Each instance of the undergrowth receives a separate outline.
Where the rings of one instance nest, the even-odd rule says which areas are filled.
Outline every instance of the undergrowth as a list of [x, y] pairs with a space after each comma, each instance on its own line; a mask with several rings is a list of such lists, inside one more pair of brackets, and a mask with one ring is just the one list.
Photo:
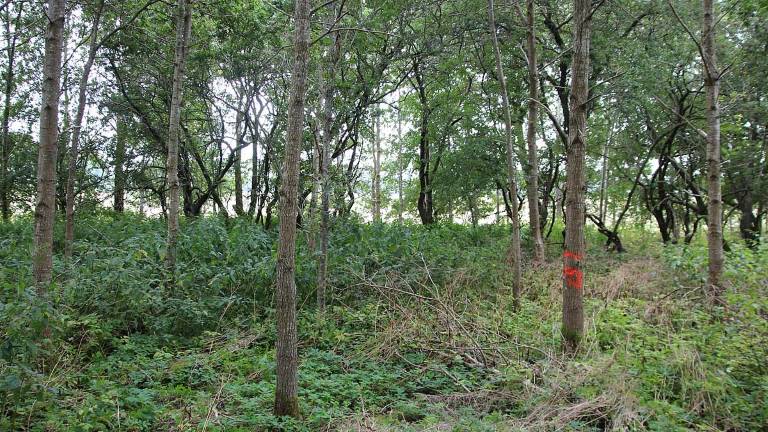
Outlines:
[[276, 234], [247, 222], [202, 218], [183, 225], [176, 287], [166, 289], [163, 283], [164, 231], [162, 221], [104, 213], [79, 222], [74, 262], [55, 258], [56, 281], [47, 302], [40, 302], [30, 285], [29, 256], [32, 234], [29, 219], [0, 226], [0, 430], [60, 431], [307, 430], [477, 430], [762, 430], [768, 422], [768, 292], [768, 247], [753, 252], [733, 242], [727, 261], [728, 287], [725, 306], [709, 306], [701, 291], [707, 255], [703, 244], [662, 246], [641, 229], [623, 234], [630, 253], [618, 255], [602, 251], [600, 234], [590, 231], [586, 291], [586, 334], [579, 353], [564, 356], [560, 344], [560, 271], [557, 238], [549, 246], [550, 263], [525, 270], [524, 298], [518, 311], [512, 310], [510, 279], [505, 260], [509, 235], [508, 226], [440, 226], [335, 224], [331, 239], [331, 306], [323, 315], [314, 310], [314, 264], [301, 236], [298, 263], [301, 421], [282, 419], [270, 415], [274, 388], [274, 314], [272, 296]]

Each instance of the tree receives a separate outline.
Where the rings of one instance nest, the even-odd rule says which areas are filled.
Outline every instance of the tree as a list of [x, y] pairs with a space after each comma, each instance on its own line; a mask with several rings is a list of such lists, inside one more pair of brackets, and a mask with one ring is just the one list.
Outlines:
[[572, 350], [578, 346], [583, 333], [583, 297], [584, 279], [583, 266], [586, 250], [586, 241], [584, 232], [585, 216], [586, 169], [585, 164], [586, 148], [587, 107], [589, 90], [588, 76], [589, 72], [592, 10], [590, 0], [574, 0], [573, 25], [573, 39], [570, 94], [569, 106], [570, 110], [568, 132], [566, 196], [566, 230], [563, 260], [563, 335], [567, 349]]
[[93, 21], [89, 37], [89, 46], [87, 58], [78, 85], [78, 102], [76, 114], [72, 128], [67, 175], [66, 190], [65, 217], [65, 258], [71, 258], [73, 249], [74, 233], [74, 214], [75, 184], [77, 172], [78, 157], [82, 127], [87, 101], [87, 86], [92, 67], [100, 44], [98, 37], [99, 25], [104, 5], [104, 0], [99, 0]]
[[[501, 60], [501, 56], [498, 42], [493, 0], [488, 0], [488, 18], [496, 65], [496, 76], [501, 88], [501, 95], [504, 118], [508, 181], [510, 196], [515, 197], [517, 189], [517, 181], [516, 162], [514, 158], [514, 142], [510, 109], [506, 81]], [[522, 279], [520, 237], [520, 229], [518, 213], [518, 206], [513, 203], [511, 209], [512, 236], [509, 254], [513, 275], [513, 295], [515, 308], [519, 307]]]
[[545, 260], [545, 252], [541, 229], [541, 220], [539, 212], [538, 183], [538, 150], [536, 142], [536, 126], [538, 119], [538, 67], [536, 51], [536, 39], [534, 13], [534, 0], [527, 0], [526, 17], [527, 37], [526, 42], [529, 92], [528, 107], [527, 132], [526, 136], [528, 155], [528, 172], [527, 191], [530, 227], [533, 244], [533, 261], [539, 263]]
[[381, 222], [381, 202], [382, 200], [381, 191], [381, 113], [379, 107], [374, 107], [374, 118], [373, 123], [374, 131], [372, 155], [373, 160], [372, 191], [373, 216], [373, 220], [376, 224]]
[[9, 127], [11, 119], [11, 110], [12, 98], [15, 88], [16, 70], [15, 66], [17, 47], [21, 33], [19, 27], [25, 2], [23, 0], [18, 2], [16, 15], [11, 14], [10, 8], [5, 12], [4, 27], [5, 39], [8, 43], [5, 49], [7, 56], [7, 61], [4, 79], [4, 100], [2, 118], [0, 129], [0, 210], [3, 221], [8, 221], [11, 215], [10, 198], [9, 163], [13, 145], [10, 138]]
[[168, 134], [166, 172], [169, 198], [168, 211], [168, 224], [166, 262], [166, 269], [168, 273], [168, 279], [172, 285], [175, 281], [175, 276], [177, 253], [177, 243], [179, 227], [179, 193], [180, 189], [179, 182], [179, 151], [180, 117], [185, 67], [191, 30], [191, 5], [188, 0], [179, 0], [177, 5], [176, 42], [174, 56], [174, 65]]
[[299, 417], [298, 390], [298, 368], [295, 269], [296, 219], [298, 208], [298, 189], [300, 154], [303, 141], [304, 117], [304, 109], [307, 87], [307, 77], [309, 57], [309, 19], [310, 11], [308, 0], [296, 0], [295, 7], [294, 59], [291, 80], [287, 131], [280, 196], [280, 223], [276, 281], [276, 312], [277, 318], [276, 361], [277, 365], [274, 413], [278, 416]]
[[125, 121], [122, 116], [118, 115], [116, 119], [115, 142], [114, 171], [114, 201], [113, 208], [115, 212], [122, 213], [125, 207], [126, 177], [125, 171], [126, 149], [126, 138]]
[[715, 24], [714, 0], [703, 0], [703, 29], [701, 51], [706, 97], [707, 147], [706, 154], [707, 164], [708, 202], [707, 208], [708, 270], [707, 284], [709, 292], [717, 301], [722, 293], [722, 279], [724, 259], [722, 221], [722, 198], [721, 183], [720, 118], [719, 97], [721, 73], [718, 69], [715, 44]]
[[48, 24], [45, 39], [45, 55], [43, 69], [42, 98], [42, 106], [40, 114], [40, 140], [38, 158], [37, 191], [34, 220], [34, 241], [33, 274], [38, 293], [44, 296], [52, 279], [53, 231], [55, 216], [56, 168], [58, 148], [58, 118], [62, 56], [64, 25], [66, 9], [66, 0], [49, 0], [45, 13]]
[[341, 51], [341, 39], [338, 30], [334, 31], [334, 22], [339, 19], [340, 10], [333, 1], [327, 6], [334, 12], [326, 18], [326, 28], [331, 38], [331, 43], [328, 48], [327, 78], [321, 79], [321, 117], [322, 129], [319, 167], [320, 175], [321, 202], [320, 209], [320, 250], [317, 257], [317, 303], [319, 311], [325, 311], [326, 302], [328, 253], [329, 239], [330, 205], [330, 190], [331, 186], [329, 172], [331, 153], [331, 144], [333, 128], [333, 106], [335, 90], [334, 86], [336, 75], [336, 69], [340, 59]]

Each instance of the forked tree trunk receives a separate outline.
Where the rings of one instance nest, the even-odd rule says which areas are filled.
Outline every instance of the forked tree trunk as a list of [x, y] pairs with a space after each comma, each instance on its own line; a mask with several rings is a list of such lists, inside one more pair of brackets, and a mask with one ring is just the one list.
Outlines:
[[300, 162], [300, 155], [303, 139], [304, 117], [304, 107], [306, 95], [309, 54], [309, 0], [295, 0], [295, 12], [294, 57], [288, 110], [287, 134], [280, 190], [280, 215], [279, 238], [276, 274], [276, 382], [274, 412], [277, 416], [299, 416], [297, 367], [298, 368], [296, 309], [295, 260], [296, 234], [296, 219], [298, 208], [298, 186]]
[[529, 220], [533, 245], [533, 262], [538, 263], [545, 261], [545, 250], [542, 236], [539, 206], [538, 183], [538, 151], [536, 143], [536, 124], [538, 120], [538, 71], [535, 35], [534, 0], [527, 0], [527, 11], [526, 15], [527, 25], [527, 57], [529, 90], [527, 136], [528, 158], [528, 170], [527, 195], [529, 206]]
[[167, 150], [168, 150], [166, 171], [169, 194], [168, 201], [168, 228], [166, 261], [167, 279], [171, 286], [175, 281], [175, 276], [177, 253], [177, 244], [179, 225], [179, 199], [180, 185], [178, 172], [180, 116], [187, 49], [191, 31], [191, 7], [188, 0], [179, 0], [177, 8], [176, 35], [176, 42], [174, 58], [174, 72], [172, 86], [172, 94], [170, 110], [168, 139]]
[[720, 163], [720, 113], [718, 100], [720, 84], [720, 73], [717, 66], [715, 43], [715, 29], [714, 0], [703, 0], [704, 17], [703, 22], [702, 48], [706, 95], [707, 147], [708, 211], [707, 221], [708, 233], [708, 278], [707, 283], [709, 294], [717, 301], [722, 293], [722, 279], [724, 259], [722, 223], [722, 203]]
[[99, 46], [97, 39], [100, 21], [105, 1], [101, 0], [98, 5], [90, 35], [88, 56], [82, 72], [78, 86], [78, 103], [71, 136], [67, 174], [65, 206], [65, 258], [70, 259], [73, 251], [74, 233], [74, 215], [75, 183], [77, 179], [77, 167], [79, 155], [81, 130], [87, 102], [87, 86], [90, 74]]
[[45, 18], [48, 23], [45, 39], [45, 55], [43, 68], [42, 105], [40, 116], [40, 140], [38, 157], [37, 190], [34, 219], [34, 240], [33, 273], [38, 295], [43, 296], [47, 293], [52, 277], [53, 232], [55, 215], [56, 171], [58, 144], [58, 118], [64, 25], [66, 5], [66, 0], [49, 0]]
[[512, 122], [505, 75], [503, 69], [497, 35], [493, 0], [488, 0], [488, 10], [489, 26], [495, 58], [497, 79], [500, 85], [505, 125], [505, 134], [507, 166], [510, 195], [512, 202], [510, 206], [511, 213], [512, 235], [509, 256], [511, 262], [513, 277], [513, 293], [514, 307], [518, 309], [520, 301], [522, 271], [521, 270], [520, 228], [516, 198], [517, 184], [516, 179], [517, 173], [515, 164]]
[[327, 6], [332, 10], [334, 14], [329, 14], [326, 23], [327, 31], [330, 31], [331, 43], [329, 50], [328, 78], [322, 80], [323, 85], [321, 97], [322, 101], [322, 140], [320, 170], [321, 199], [320, 242], [320, 249], [317, 260], [317, 306], [321, 312], [325, 310], [326, 302], [328, 263], [330, 204], [331, 187], [329, 177], [330, 155], [330, 148], [332, 137], [332, 114], [336, 68], [340, 58], [340, 47], [341, 41], [338, 31], [332, 31], [333, 24], [338, 14], [334, 1]]
[[126, 181], [124, 167], [126, 158], [125, 127], [125, 120], [119, 115], [116, 120], [116, 140], [114, 166], [114, 211], [120, 213], [124, 212], [125, 198], [125, 193]]
[[566, 349], [573, 350], [577, 347], [583, 334], [584, 319], [583, 314], [584, 261], [586, 250], [586, 243], [584, 231], [585, 221], [585, 206], [586, 176], [585, 167], [588, 88], [591, 11], [591, 0], [574, 0], [572, 74], [569, 105], [570, 109], [567, 157], [566, 202], [566, 225], [565, 248], [563, 256], [563, 336], [565, 340]]

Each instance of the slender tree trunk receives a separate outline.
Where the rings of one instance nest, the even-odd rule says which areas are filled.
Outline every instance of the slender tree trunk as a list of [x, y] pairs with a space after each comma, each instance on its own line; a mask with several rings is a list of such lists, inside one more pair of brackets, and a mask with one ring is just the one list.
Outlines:
[[608, 167], [607, 167], [609, 151], [609, 146], [613, 132], [613, 124], [610, 125], [609, 138], [604, 144], [602, 157], [601, 178], [600, 200], [599, 205], [599, 218], [603, 221], [607, 223], [605, 219], [607, 211], [607, 179]]
[[417, 203], [418, 212], [423, 225], [430, 225], [435, 223], [431, 171], [430, 167], [431, 161], [431, 156], [429, 134], [429, 122], [431, 111], [427, 97], [425, 78], [422, 74], [418, 60], [414, 64], [414, 72], [421, 109], [419, 148], [419, 162], [418, 166], [419, 178], [419, 195]]
[[11, 30], [11, 19], [10, 8], [7, 13], [7, 18], [4, 24], [5, 38], [8, 44], [6, 48], [7, 56], [7, 62], [5, 74], [4, 99], [0, 145], [1, 156], [0, 161], [0, 211], [3, 221], [8, 221], [11, 215], [10, 204], [10, 194], [11, 184], [9, 180], [9, 169], [10, 157], [12, 150], [12, 145], [9, 134], [10, 113], [12, 96], [15, 86], [15, 71], [16, 49], [19, 32], [18, 25], [22, 14], [24, 1], [19, 1], [17, 14], [14, 23], [14, 31]]
[[504, 73], [496, 30], [496, 25], [493, 0], [488, 0], [488, 10], [489, 26], [495, 58], [497, 79], [500, 85], [505, 125], [505, 135], [507, 159], [508, 180], [510, 193], [511, 209], [512, 236], [509, 257], [512, 266], [513, 278], [513, 289], [514, 307], [519, 308], [522, 280], [522, 273], [521, 269], [522, 263], [520, 240], [520, 226], [516, 199], [517, 183], [516, 163], [514, 159], [514, 148], [512, 122], [506, 80]]
[[569, 106], [570, 110], [567, 157], [566, 194], [566, 223], [565, 250], [563, 256], [563, 335], [567, 349], [574, 350], [578, 345], [583, 334], [584, 319], [583, 314], [583, 293], [584, 281], [583, 264], [586, 252], [586, 242], [584, 233], [586, 178], [585, 166], [589, 64], [591, 12], [591, 0], [574, 0], [572, 65], [571, 69], [572, 73]]
[[708, 229], [708, 277], [707, 284], [709, 293], [715, 300], [719, 300], [722, 292], [722, 279], [724, 259], [722, 223], [722, 204], [720, 162], [721, 164], [720, 147], [720, 112], [719, 105], [720, 73], [717, 66], [715, 43], [715, 23], [714, 0], [703, 0], [704, 17], [703, 22], [702, 48], [706, 95], [707, 147], [708, 209], [707, 225]]
[[37, 192], [34, 219], [34, 242], [33, 273], [38, 295], [45, 296], [52, 277], [53, 230], [55, 215], [56, 169], [58, 146], [58, 119], [64, 26], [66, 6], [66, 0], [49, 0], [47, 10], [45, 11], [48, 24], [45, 39], [45, 55], [43, 68], [42, 103], [40, 118], [40, 140], [38, 157]]
[[78, 85], [78, 103], [71, 136], [68, 164], [66, 188], [65, 215], [65, 257], [68, 261], [72, 257], [74, 237], [74, 215], [75, 183], [77, 179], [77, 167], [79, 154], [81, 130], [87, 102], [87, 86], [91, 70], [99, 47], [98, 36], [99, 25], [104, 5], [104, 0], [99, 1], [90, 34], [89, 49], [87, 58]]
[[527, 58], [529, 89], [527, 133], [528, 161], [528, 172], [527, 191], [529, 207], [529, 220], [533, 245], [533, 262], [538, 263], [545, 261], [545, 250], [542, 236], [539, 206], [538, 183], [538, 151], [536, 141], [536, 124], [538, 120], [538, 70], [535, 33], [534, 6], [534, 0], [527, 0]]
[[265, 105], [261, 103], [257, 89], [255, 98], [259, 104], [259, 109], [257, 112], [253, 121], [253, 130], [251, 135], [252, 143], [252, 167], [251, 190], [248, 213], [251, 218], [256, 217], [256, 210], [260, 200], [260, 193], [261, 189], [260, 185], [259, 164], [258, 156], [260, 133], [260, 119]]
[[168, 226], [166, 263], [169, 285], [175, 284], [175, 277], [177, 253], [177, 243], [179, 227], [179, 196], [180, 190], [179, 173], [179, 148], [180, 114], [182, 101], [185, 66], [189, 40], [191, 35], [191, 6], [188, 0], [179, 0], [177, 8], [176, 37], [176, 42], [174, 58], [174, 72], [172, 86], [172, 96], [170, 109], [168, 138], [167, 151], [168, 149], [166, 171], [169, 197], [168, 202]]
[[380, 223], [382, 219], [381, 208], [381, 125], [380, 118], [381, 114], [380, 110], [377, 105], [374, 112], [374, 123], [375, 133], [374, 137], [373, 160], [373, 219], [374, 223]]
[[235, 207], [234, 209], [237, 216], [242, 216], [245, 212], [244, 208], [243, 193], [242, 160], [241, 141], [241, 132], [243, 117], [242, 113], [238, 112], [236, 116], [236, 152], [234, 166], [235, 188]]
[[126, 157], [126, 148], [125, 137], [126, 133], [125, 126], [125, 122], [121, 115], [116, 118], [116, 141], [114, 167], [115, 172], [114, 177], [114, 211], [120, 213], [124, 212], [125, 195], [126, 181], [124, 168]]
[[402, 160], [402, 152], [403, 148], [402, 143], [402, 113], [398, 102], [397, 132], [398, 148], [398, 154], [397, 158], [398, 162], [398, 212], [398, 223], [402, 224], [403, 222], [404, 201], [403, 192], [403, 174], [404, 168]]
[[330, 149], [332, 137], [332, 120], [336, 70], [340, 57], [340, 48], [341, 40], [338, 31], [332, 31], [334, 22], [339, 13], [334, 1], [327, 6], [334, 12], [328, 15], [326, 23], [327, 31], [330, 31], [331, 43], [329, 50], [328, 78], [322, 80], [323, 85], [322, 92], [322, 140], [320, 174], [321, 196], [320, 247], [317, 263], [318, 272], [317, 277], [317, 302], [318, 308], [321, 312], [325, 310], [327, 286], [330, 209], [331, 186], [329, 177], [330, 155]]
[[298, 189], [300, 154], [303, 140], [304, 114], [309, 56], [309, 0], [296, 0], [295, 7], [294, 63], [291, 78], [287, 132], [280, 196], [280, 220], [276, 283], [276, 312], [277, 318], [276, 361], [277, 367], [274, 412], [277, 416], [299, 416], [297, 367], [298, 367], [296, 309], [295, 261], [296, 219], [298, 207]]

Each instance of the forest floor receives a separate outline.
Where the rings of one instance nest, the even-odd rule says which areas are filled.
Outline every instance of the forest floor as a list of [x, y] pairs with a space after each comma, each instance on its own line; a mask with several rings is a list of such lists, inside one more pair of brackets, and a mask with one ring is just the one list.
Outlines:
[[[585, 336], [577, 354], [564, 355], [560, 343], [561, 270], [556, 243], [549, 246], [550, 263], [525, 269], [524, 297], [519, 311], [513, 311], [504, 256], [507, 236], [505, 227], [372, 227], [354, 224], [336, 229], [332, 239], [333, 305], [323, 314], [314, 309], [312, 260], [300, 253], [298, 264], [301, 421], [278, 419], [270, 414], [274, 388], [274, 325], [270, 285], [275, 236], [249, 224], [228, 225], [211, 218], [186, 226], [178, 290], [168, 294], [160, 287], [162, 228], [157, 221], [114, 220], [103, 216], [79, 232], [77, 271], [58, 261], [61, 276], [52, 309], [34, 303], [23, 284], [30, 230], [21, 222], [3, 231], [0, 317], [2, 344], [0, 355], [0, 430], [73, 431], [110, 430], [205, 431], [298, 430], [386, 431], [661, 430], [761, 430], [768, 420], [768, 247], [754, 252], [734, 244], [728, 258], [726, 306], [710, 307], [701, 292], [706, 254], [702, 244], [661, 247], [648, 232], [627, 233], [628, 253], [619, 255], [601, 251], [599, 234], [590, 233], [591, 247], [586, 275]], [[54, 330], [50, 340], [36, 341], [32, 333], [43, 324]]]

